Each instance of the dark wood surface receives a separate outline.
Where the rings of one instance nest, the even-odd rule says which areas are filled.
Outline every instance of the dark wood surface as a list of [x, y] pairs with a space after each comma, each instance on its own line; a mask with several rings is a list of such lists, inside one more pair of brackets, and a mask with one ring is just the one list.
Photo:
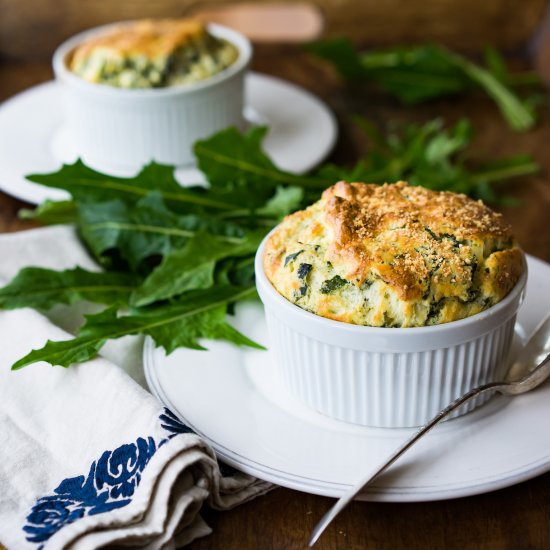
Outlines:
[[[489, 43], [507, 50], [513, 50], [524, 44], [527, 38], [533, 36], [545, 11], [548, 0], [311, 0], [322, 9], [326, 23], [325, 34], [332, 36], [346, 35], [359, 42], [375, 45], [393, 45], [397, 43], [435, 41], [470, 51], [479, 51]], [[199, 7], [234, 3], [239, 0], [0, 0], [0, 53], [12, 59], [41, 59], [63, 40], [81, 30], [114, 21], [148, 17], [164, 17], [185, 16]], [[274, 0], [247, 0], [256, 3], [268, 3]]]
[[[361, 113], [380, 123], [392, 119], [423, 121], [438, 115], [452, 123], [462, 116], [471, 117], [477, 133], [474, 155], [487, 159], [520, 152], [532, 154], [544, 169], [540, 175], [519, 180], [506, 187], [509, 194], [521, 200], [521, 206], [505, 209], [505, 215], [512, 224], [519, 240], [527, 252], [550, 261], [550, 233], [548, 229], [550, 205], [550, 111], [545, 104], [539, 128], [526, 134], [515, 134], [507, 128], [492, 103], [480, 95], [438, 102], [415, 109], [404, 109], [388, 98], [361, 90], [347, 91], [330, 72], [294, 47], [271, 47], [258, 50], [254, 68], [290, 80], [314, 92], [330, 105], [338, 117], [341, 135], [331, 160], [339, 162], [352, 162], [367, 145], [360, 133], [351, 125], [350, 114]], [[492, 493], [450, 501], [403, 504], [383, 504], [355, 502], [329, 528], [318, 544], [318, 549], [419, 549], [480, 548], [497, 549], [550, 548], [550, 473], [518, 485]], [[226, 512], [206, 511], [205, 517], [214, 530], [213, 535], [191, 544], [193, 550], [216, 549], [304, 549], [310, 529], [332, 503], [330, 499], [281, 488], [251, 502]], [[32, 85], [52, 78], [49, 64], [45, 61], [0, 63], [0, 101]], [[12, 231], [30, 227], [30, 223], [17, 220], [17, 209], [27, 205], [0, 193], [0, 231]]]

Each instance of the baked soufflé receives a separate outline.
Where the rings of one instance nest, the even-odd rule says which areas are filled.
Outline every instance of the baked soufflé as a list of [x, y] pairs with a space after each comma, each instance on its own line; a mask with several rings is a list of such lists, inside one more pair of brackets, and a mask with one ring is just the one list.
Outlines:
[[206, 26], [202, 22], [191, 19], [160, 19], [158, 20], [141, 20], [116, 26], [85, 41], [73, 51], [68, 64], [71, 71], [91, 83], [104, 84], [127, 89], [168, 87], [199, 82], [216, 74], [233, 64], [238, 57], [238, 50], [234, 45], [209, 33]]
[[479, 313], [502, 300], [516, 284], [523, 270], [523, 256], [502, 216], [478, 201], [461, 194], [434, 191], [402, 182], [382, 185], [340, 182], [324, 191], [320, 200], [306, 209], [287, 216], [268, 239], [263, 260], [265, 273], [277, 291], [299, 307], [323, 317], [353, 324], [380, 327], [419, 327], [450, 322]]

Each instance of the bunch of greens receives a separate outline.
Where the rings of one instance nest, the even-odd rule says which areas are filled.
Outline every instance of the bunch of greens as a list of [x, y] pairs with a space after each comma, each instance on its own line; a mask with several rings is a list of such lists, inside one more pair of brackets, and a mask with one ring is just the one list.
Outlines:
[[412, 124], [393, 126], [385, 133], [381, 132], [365, 118], [357, 118], [356, 122], [369, 137], [369, 153], [357, 163], [353, 170], [344, 173], [341, 168], [328, 166], [320, 171], [324, 178], [335, 181], [339, 178], [349, 181], [360, 181], [381, 183], [385, 182], [406, 181], [413, 185], [420, 185], [438, 191], [444, 190], [467, 194], [471, 197], [493, 203], [510, 204], [513, 200], [498, 194], [494, 184], [501, 183], [511, 178], [536, 173], [540, 168], [529, 155], [518, 155], [489, 162], [475, 163], [467, 156], [473, 137], [473, 128], [467, 119], [460, 120], [454, 127], [446, 129], [441, 119], [434, 119], [422, 125]]
[[330, 61], [344, 78], [353, 81], [374, 81], [384, 90], [406, 104], [411, 105], [439, 97], [463, 92], [475, 88], [481, 88], [495, 101], [509, 125], [515, 130], [524, 131], [534, 127], [535, 119], [533, 100], [535, 95], [524, 101], [515, 93], [514, 88], [539, 86], [539, 80], [534, 73], [515, 75], [509, 73], [503, 60], [495, 49], [487, 49], [485, 56], [485, 68], [461, 55], [438, 45], [428, 45], [397, 48], [386, 50], [357, 52], [349, 39], [340, 39], [320, 42], [310, 46], [311, 51], [324, 59]]
[[285, 215], [315, 200], [323, 189], [341, 179], [379, 183], [404, 179], [436, 189], [450, 189], [478, 196], [487, 196], [491, 181], [534, 172], [538, 168], [529, 157], [510, 159], [473, 171], [466, 170], [464, 152], [471, 138], [470, 126], [464, 121], [446, 132], [438, 120], [422, 126], [409, 125], [386, 136], [374, 130], [364, 119], [361, 124], [371, 137], [373, 148], [351, 171], [329, 165], [310, 175], [295, 175], [278, 169], [262, 150], [261, 143], [267, 129], [255, 128], [244, 134], [230, 128], [196, 144], [195, 153], [198, 166], [208, 179], [208, 186], [181, 187], [176, 181], [172, 167], [155, 164], [147, 165], [136, 177], [122, 178], [99, 173], [78, 162], [50, 174], [29, 176], [30, 181], [68, 191], [73, 199], [59, 202], [47, 202], [23, 216], [47, 223], [75, 223], [84, 244], [104, 271], [93, 272], [78, 268], [59, 272], [40, 268], [24, 268], [0, 293], [0, 307], [6, 309], [29, 307], [46, 310], [59, 303], [71, 304], [83, 300], [106, 305], [100, 313], [88, 315], [76, 338], [59, 342], [48, 341], [42, 349], [32, 351], [13, 365], [15, 370], [40, 360], [65, 367], [94, 358], [107, 340], [133, 334], [148, 334], [169, 353], [179, 346], [201, 349], [200, 338], [225, 339], [240, 345], [259, 347], [227, 323], [226, 315], [235, 303], [255, 295], [253, 263], [255, 251], [264, 235]]
[[65, 367], [94, 358], [107, 340], [133, 334], [148, 334], [169, 353], [179, 346], [201, 349], [199, 338], [225, 339], [240, 345], [259, 346], [226, 323], [226, 313], [234, 303], [255, 295], [253, 263], [255, 251], [266, 232], [286, 214], [301, 207], [305, 189], [323, 187], [320, 181], [288, 174], [277, 169], [260, 148], [266, 128], [256, 128], [244, 135], [232, 128], [196, 144], [195, 151], [199, 166], [207, 176], [209, 186], [181, 187], [175, 179], [173, 167], [152, 163], [132, 178], [114, 177], [94, 171], [79, 161], [51, 174], [29, 176], [30, 181], [68, 191], [73, 199], [69, 201], [43, 203], [34, 212], [23, 215], [47, 223], [75, 223], [84, 244], [104, 271], [92, 272], [79, 268], [60, 272], [38, 268], [24, 268], [0, 293], [0, 306], [6, 309], [29, 307], [46, 310], [59, 303], [69, 304], [83, 300], [107, 305], [99, 314], [88, 315], [77, 336], [72, 340], [57, 342], [48, 341], [42, 349], [35, 350], [12, 365], [15, 370], [40, 360]]

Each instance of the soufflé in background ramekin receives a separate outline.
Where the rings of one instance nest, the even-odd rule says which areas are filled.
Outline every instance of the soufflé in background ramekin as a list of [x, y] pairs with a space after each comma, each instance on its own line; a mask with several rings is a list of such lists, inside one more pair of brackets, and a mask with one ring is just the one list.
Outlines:
[[185, 19], [143, 20], [112, 24], [87, 31], [70, 38], [56, 50], [53, 60], [54, 71], [65, 92], [65, 116], [66, 132], [76, 152], [87, 164], [104, 171], [120, 171], [137, 170], [151, 161], [180, 166], [193, 162], [192, 146], [194, 142], [229, 126], [244, 127], [244, 77], [252, 55], [251, 45], [243, 35], [226, 27]]
[[[306, 404], [331, 417], [358, 424], [382, 427], [406, 427], [422, 425], [452, 400], [476, 385], [501, 378], [505, 374], [517, 311], [523, 296], [527, 276], [524, 258], [502, 216], [481, 203], [463, 195], [410, 186], [403, 182], [383, 185], [340, 182], [326, 190], [318, 202], [285, 218], [266, 238], [257, 252], [255, 267], [258, 291], [265, 307], [272, 351], [281, 377], [291, 392]], [[483, 403], [485, 396], [460, 410], [460, 415]]]

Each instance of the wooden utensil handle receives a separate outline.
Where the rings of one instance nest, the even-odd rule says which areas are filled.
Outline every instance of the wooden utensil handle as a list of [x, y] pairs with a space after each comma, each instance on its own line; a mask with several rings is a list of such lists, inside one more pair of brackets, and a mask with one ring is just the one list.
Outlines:
[[258, 4], [251, 2], [245, 2], [231, 5], [195, 6], [189, 14], [204, 21], [222, 24], [233, 28], [244, 34], [252, 41], [258, 43], [300, 43], [312, 41], [319, 37], [324, 27], [324, 20], [321, 11], [317, 6], [307, 3], [266, 3]]

